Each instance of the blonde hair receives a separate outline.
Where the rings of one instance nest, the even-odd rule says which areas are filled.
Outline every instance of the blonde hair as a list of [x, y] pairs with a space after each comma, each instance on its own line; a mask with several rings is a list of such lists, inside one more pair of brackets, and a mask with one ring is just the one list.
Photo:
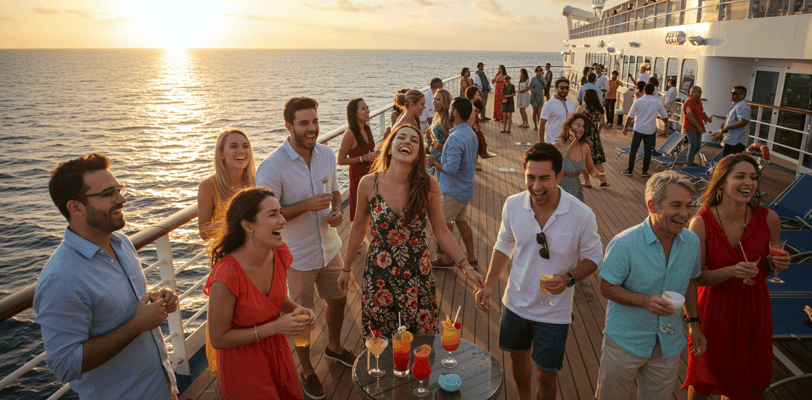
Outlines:
[[229, 186], [226, 181], [226, 168], [225, 163], [222, 157], [227, 138], [232, 134], [238, 134], [243, 136], [248, 143], [249, 150], [246, 156], [248, 163], [243, 171], [242, 180], [247, 183], [250, 187], [256, 186], [256, 176], [252, 145], [246, 134], [240, 130], [236, 129], [225, 129], [218, 136], [215, 147], [214, 163], [215, 171], [214, 178], [216, 189], [221, 200], [227, 200], [229, 197]]
[[452, 98], [451, 93], [442, 89], [435, 92], [435, 99], [439, 100], [442, 106], [442, 111], [434, 110], [436, 116], [433, 121], [431, 128], [437, 125], [439, 125], [443, 135], [447, 138], [450, 130], [453, 126], [450, 116], [449, 111]]
[[403, 111], [407, 111], [410, 104], [416, 104], [419, 100], [425, 96], [420, 90], [411, 89], [404, 93], [398, 93], [395, 98], [395, 102], [398, 107]]

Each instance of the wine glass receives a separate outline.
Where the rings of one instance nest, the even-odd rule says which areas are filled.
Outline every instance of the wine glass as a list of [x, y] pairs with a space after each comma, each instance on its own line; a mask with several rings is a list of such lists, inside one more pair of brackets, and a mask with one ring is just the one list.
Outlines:
[[[780, 245], [775, 243], [770, 243], [769, 248], [770, 256], [785, 256], [789, 254], [784, 248], [787, 241], [783, 241]], [[779, 278], [778, 277], [778, 271], [775, 267], [771, 259], [770, 263], [772, 266], [775, 274], [773, 278], [766, 279], [770, 282], [778, 284], [783, 284], [786, 282]]]
[[[662, 298], [669, 302], [669, 307], [675, 310], [678, 310], [683, 307], [685, 300], [684, 296], [676, 292], [670, 291], [665, 291], [662, 296]], [[660, 327], [661, 331], [668, 334], [675, 334], [678, 332], [672, 328], [673, 314], [670, 317], [668, 327]]]
[[540, 287], [542, 292], [547, 293], [547, 297], [543, 300], [542, 300], [540, 304], [546, 306], [552, 306], [556, 304], [551, 300], [551, 295], [548, 290], [544, 285], [546, 281], [553, 278], [555, 276], [552, 274], [541, 274], [540, 277]]
[[420, 387], [413, 391], [414, 394], [419, 397], [426, 397], [430, 392], [428, 389], [423, 387], [423, 382], [431, 375], [431, 365], [428, 359], [431, 349], [429, 345], [424, 345], [415, 349], [414, 352], [415, 359], [412, 368], [413, 375], [420, 383]]
[[385, 375], [386, 371], [379, 369], [379, 357], [387, 346], [388, 344], [388, 339], [384, 336], [375, 337], [373, 336], [366, 339], [365, 344], [368, 350], [372, 354], [376, 357], [376, 367], [368, 371], [369, 375], [373, 377], [379, 378]]

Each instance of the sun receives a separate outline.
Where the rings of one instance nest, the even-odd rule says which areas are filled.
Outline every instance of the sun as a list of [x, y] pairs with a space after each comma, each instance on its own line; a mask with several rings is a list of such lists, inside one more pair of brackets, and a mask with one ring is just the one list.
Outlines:
[[134, 47], [165, 48], [172, 49], [219, 47], [218, 39], [228, 32], [230, 26], [226, 23], [227, 18], [221, 15], [227, 12], [228, 0], [141, 0], [130, 2], [123, 2], [121, 14], [130, 19], [125, 34]]

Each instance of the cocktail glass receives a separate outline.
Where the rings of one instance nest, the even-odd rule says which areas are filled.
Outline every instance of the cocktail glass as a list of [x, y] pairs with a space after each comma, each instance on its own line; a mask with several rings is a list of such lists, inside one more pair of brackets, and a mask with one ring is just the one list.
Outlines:
[[424, 345], [415, 349], [414, 352], [415, 359], [412, 368], [413, 375], [420, 383], [420, 387], [414, 390], [413, 392], [417, 397], [426, 397], [430, 392], [428, 389], [423, 387], [423, 382], [431, 375], [431, 365], [428, 359], [431, 349], [428, 345]]
[[449, 354], [448, 358], [442, 360], [441, 365], [449, 369], [455, 367], [459, 364], [455, 359], [451, 358], [451, 353], [459, 347], [460, 343], [460, 339], [459, 330], [455, 328], [454, 324], [451, 320], [442, 321], [443, 331], [441, 337], [441, 345]]
[[[678, 310], [683, 307], [685, 300], [684, 296], [676, 292], [670, 291], [665, 291], [662, 296], [662, 298], [669, 302], [669, 307], [675, 310]], [[678, 332], [672, 328], [673, 314], [670, 317], [668, 327], [660, 327], [661, 331], [668, 334], [675, 334]]]
[[380, 336], [376, 338], [372, 337], [367, 338], [365, 343], [367, 350], [376, 357], [376, 366], [374, 369], [370, 369], [368, 372], [370, 376], [378, 378], [385, 375], [385, 371], [379, 368], [379, 357], [387, 346], [389, 342], [385, 336]]
[[[774, 243], [770, 243], [769, 248], [770, 256], [787, 256], [788, 252], [784, 249], [786, 241], [780, 244], [781, 245]], [[778, 284], [783, 284], [786, 282], [779, 278], [778, 277], [778, 271], [775, 267], [771, 259], [770, 263], [773, 268], [775, 274], [773, 278], [766, 279], [770, 282]]]
[[551, 274], [541, 274], [540, 277], [540, 287], [542, 292], [547, 293], [547, 297], [539, 304], [546, 306], [553, 306], [554, 302], [551, 299], [551, 295], [548, 290], [544, 285], [547, 280], [551, 279], [555, 276]]
[[[310, 344], [310, 329], [306, 328], [299, 334], [293, 337], [295, 347], [308, 347]], [[305, 314], [301, 314], [299, 315], [295, 315], [295, 317], [306, 318], [304, 319], [309, 319], [309, 315]]]
[[396, 332], [393, 336], [392, 343], [394, 366], [394, 375], [398, 377], [407, 377], [410, 371], [411, 342], [413, 338], [412, 334], [408, 332]]
[[[749, 278], [745, 278], [744, 280], [743, 278], [743, 283], [747, 285], [755, 285], [756, 283], [753, 279]], [[757, 266], [760, 260], [760, 256], [759, 256], [754, 263], [757, 265], [755, 266]], [[749, 262], [746, 258], [745, 256], [745, 262]]]

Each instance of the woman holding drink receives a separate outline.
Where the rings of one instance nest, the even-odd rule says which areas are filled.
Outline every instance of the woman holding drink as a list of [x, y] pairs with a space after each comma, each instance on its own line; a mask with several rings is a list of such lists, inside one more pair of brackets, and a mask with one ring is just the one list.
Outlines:
[[[723, 398], [744, 399], [760, 399], [770, 383], [772, 363], [772, 313], [769, 293], [765, 280], [771, 272], [770, 267], [777, 271], [787, 269], [790, 261], [788, 255], [769, 255], [770, 246], [780, 246], [780, 222], [776, 212], [760, 206], [758, 165], [748, 154], [728, 155], [715, 167], [699, 213], [691, 222], [690, 229], [699, 237], [703, 272], [697, 279], [699, 321], [689, 321], [699, 324], [707, 339], [708, 352], [699, 356], [690, 355], [686, 378], [681, 389], [689, 389], [689, 400], [708, 399], [710, 395], [721, 394]], [[688, 338], [688, 349], [692, 348], [692, 339]]]
[[217, 353], [218, 377], [221, 390], [226, 399], [302, 399], [299, 381], [286, 337], [296, 335], [315, 326], [315, 320], [313, 312], [294, 303], [287, 294], [286, 275], [293, 258], [287, 246], [280, 238], [286, 220], [281, 214], [281, 206], [271, 191], [265, 188], [250, 188], [241, 191], [235, 195], [226, 213], [225, 222], [209, 246], [213, 268], [203, 291], [210, 296], [208, 316], [211, 342]]

